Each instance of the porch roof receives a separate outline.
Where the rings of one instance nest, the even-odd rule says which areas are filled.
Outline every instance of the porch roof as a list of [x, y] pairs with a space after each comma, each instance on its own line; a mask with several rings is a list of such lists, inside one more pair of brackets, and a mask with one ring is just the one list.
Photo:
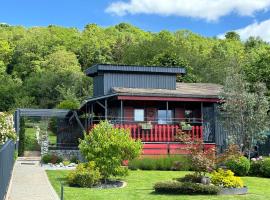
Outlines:
[[119, 95], [138, 96], [145, 96], [166, 97], [172, 97], [193, 98], [211, 98], [218, 99], [220, 95], [222, 90], [222, 86], [217, 84], [205, 83], [177, 83], [176, 86], [176, 90], [163, 89], [141, 88], [133, 88], [113, 87], [112, 89], [112, 93], [115, 93]]

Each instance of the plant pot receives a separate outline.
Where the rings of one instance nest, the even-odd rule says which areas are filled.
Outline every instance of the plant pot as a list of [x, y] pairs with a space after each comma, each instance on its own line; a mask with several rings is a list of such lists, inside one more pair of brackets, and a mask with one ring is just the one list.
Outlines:
[[248, 190], [248, 189], [246, 186], [242, 188], [222, 188], [220, 192], [219, 191], [218, 195], [242, 195], [247, 194]]
[[182, 129], [184, 131], [191, 131], [192, 130], [192, 126], [183, 126]]

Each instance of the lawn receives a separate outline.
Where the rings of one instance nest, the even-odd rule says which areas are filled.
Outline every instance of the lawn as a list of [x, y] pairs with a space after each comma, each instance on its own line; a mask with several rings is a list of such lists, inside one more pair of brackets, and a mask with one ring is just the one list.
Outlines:
[[25, 151], [39, 151], [40, 149], [40, 147], [38, 143], [37, 144], [36, 133], [36, 129], [34, 128], [26, 128], [25, 131]]
[[[102, 189], [104, 190], [97, 189], [75, 188], [64, 186], [64, 200], [87, 200], [92, 199], [99, 200], [103, 199], [116, 200], [168, 200], [174, 200], [178, 199], [185, 200], [198, 200], [202, 199], [213, 200], [232, 200], [236, 199], [253, 200], [261, 200], [270, 199], [270, 180], [265, 178], [249, 177], [243, 177], [244, 182], [249, 188], [249, 194], [241, 196], [206, 196], [198, 195], [194, 196], [188, 195], [161, 195], [153, 193], [153, 186], [155, 182], [167, 180], [178, 177], [182, 176], [189, 172], [162, 171], [130, 171], [130, 175], [123, 179], [128, 183], [127, 187], [120, 189]], [[64, 181], [68, 171], [47, 171], [48, 176], [54, 188], [59, 195], [60, 191], [60, 180]]]

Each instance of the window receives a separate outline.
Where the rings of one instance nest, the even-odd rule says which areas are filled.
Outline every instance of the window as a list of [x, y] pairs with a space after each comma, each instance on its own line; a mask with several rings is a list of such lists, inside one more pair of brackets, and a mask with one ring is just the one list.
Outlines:
[[135, 109], [134, 112], [134, 121], [144, 121], [144, 109]]
[[172, 112], [173, 114], [172, 110], [168, 110], [168, 115], [166, 118], [167, 112], [167, 110], [158, 110], [158, 124], [171, 124], [172, 122]]

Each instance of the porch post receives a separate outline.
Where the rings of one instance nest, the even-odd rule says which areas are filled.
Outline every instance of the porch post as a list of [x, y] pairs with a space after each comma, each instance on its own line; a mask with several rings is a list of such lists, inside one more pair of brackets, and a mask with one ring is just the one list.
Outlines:
[[85, 127], [86, 131], [88, 127], [88, 114], [87, 116], [88, 112], [88, 107], [86, 102], [85, 115], [85, 119], [84, 117], [85, 122], [84, 120]]
[[108, 112], [107, 103], [107, 99], [105, 99], [105, 120], [107, 120], [107, 119], [108, 115], [107, 117]]
[[93, 116], [94, 118], [93, 114], [94, 116], [93, 111], [93, 102], [91, 105], [91, 125], [93, 125], [93, 118], [94, 120]]
[[168, 101], [166, 101], [166, 125], [168, 122], [168, 115], [169, 105]]
[[122, 125], [123, 123], [123, 100], [121, 100], [120, 103], [120, 119]]
[[203, 124], [203, 116], [204, 118], [203, 113], [203, 102], [201, 102], [201, 121]]

